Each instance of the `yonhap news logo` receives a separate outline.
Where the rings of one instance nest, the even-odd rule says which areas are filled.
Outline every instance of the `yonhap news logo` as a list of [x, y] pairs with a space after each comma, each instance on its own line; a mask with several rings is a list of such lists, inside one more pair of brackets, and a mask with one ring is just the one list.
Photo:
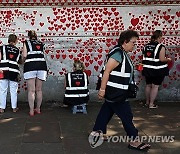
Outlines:
[[94, 148], [98, 147], [99, 146], [103, 143], [104, 139], [102, 131], [92, 131], [89, 136], [88, 139], [89, 142], [91, 147]]
[[[137, 137], [129, 136], [107, 136], [106, 140], [107, 140], [108, 143], [112, 142], [113, 143], [118, 143], [119, 141], [119, 143], [123, 142], [121, 143], [137, 142], [141, 142], [144, 143], [142, 142], [153, 143], [160, 143], [158, 142], [165, 143], [171, 143], [175, 141], [175, 136], [135, 136]], [[104, 139], [102, 131], [92, 131], [89, 136], [88, 139], [91, 147], [94, 148], [95, 148], [103, 144]]]

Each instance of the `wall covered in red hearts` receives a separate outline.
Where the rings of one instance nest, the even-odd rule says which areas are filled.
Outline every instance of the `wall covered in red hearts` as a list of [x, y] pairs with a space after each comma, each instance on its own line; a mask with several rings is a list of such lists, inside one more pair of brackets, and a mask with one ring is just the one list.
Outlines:
[[0, 4], [3, 6], [15, 6], [13, 5], [22, 6], [40, 6], [40, 5], [44, 6], [63, 5], [70, 5], [68, 6], [75, 5], [152, 5], [173, 4], [179, 4], [179, 1], [177, 0], [158, 0], [150, 0], [152, 1], [144, 0], [0, 0]]
[[[111, 0], [88, 0], [20, 0], [0, 0], [0, 45], [7, 43], [7, 38], [10, 33], [14, 33], [18, 35], [19, 39], [18, 47], [22, 49], [22, 42], [27, 38], [27, 31], [31, 29], [36, 31], [39, 39], [45, 43], [45, 54], [48, 64], [49, 73], [48, 80], [45, 84], [45, 91], [48, 91], [53, 81], [52, 94], [46, 98], [46, 100], [53, 99], [61, 100], [63, 93], [57, 98], [57, 94], [63, 86], [64, 74], [72, 70], [73, 59], [79, 59], [85, 63], [87, 73], [90, 77], [90, 88], [94, 99], [95, 88], [97, 77], [102, 67], [105, 56], [112, 47], [117, 44], [117, 40], [122, 30], [133, 29], [139, 32], [140, 36], [135, 50], [130, 55], [135, 65], [142, 61], [142, 57], [141, 52], [144, 45], [149, 42], [150, 36], [154, 30], [159, 29], [163, 30], [164, 38], [163, 43], [167, 48], [167, 55], [173, 59], [173, 61], [170, 65], [170, 74], [164, 81], [161, 87], [159, 98], [161, 100], [169, 99], [170, 100], [180, 100], [180, 85], [178, 85], [180, 74], [180, 65], [179, 61], [180, 51], [180, 20], [179, 1], [163, 1], [163, 0], [148, 2], [144, 0]], [[140, 72], [136, 71], [136, 82], [140, 85], [141, 89], [138, 97], [143, 99], [144, 80]], [[26, 82], [22, 79], [19, 85], [20, 98], [24, 99], [24, 93], [26, 92], [27, 88]]]

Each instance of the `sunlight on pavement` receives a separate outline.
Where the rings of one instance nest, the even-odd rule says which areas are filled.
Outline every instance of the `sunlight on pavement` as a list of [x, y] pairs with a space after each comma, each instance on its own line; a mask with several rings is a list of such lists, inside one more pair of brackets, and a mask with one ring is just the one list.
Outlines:
[[4, 119], [0, 120], [0, 123], [6, 123], [11, 121], [15, 119], [13, 118], [7, 118], [9, 119]]
[[33, 127], [29, 129], [29, 131], [38, 132], [39, 132], [43, 129], [41, 127], [37, 126], [35, 127]]

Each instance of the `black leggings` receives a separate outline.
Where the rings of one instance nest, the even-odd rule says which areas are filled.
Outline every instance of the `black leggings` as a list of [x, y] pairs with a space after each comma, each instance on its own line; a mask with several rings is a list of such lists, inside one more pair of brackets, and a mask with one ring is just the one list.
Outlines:
[[98, 115], [94, 126], [93, 131], [97, 131], [100, 130], [104, 133], [102, 134], [106, 134], [107, 125], [108, 123], [111, 119], [114, 114], [115, 113], [121, 120], [124, 128], [127, 134], [127, 136], [131, 137], [131, 135], [134, 139], [138, 134], [138, 130], [135, 127], [132, 121], [133, 117], [133, 116], [129, 102], [125, 101], [120, 103], [112, 103], [105, 101], [105, 102], [102, 106]]

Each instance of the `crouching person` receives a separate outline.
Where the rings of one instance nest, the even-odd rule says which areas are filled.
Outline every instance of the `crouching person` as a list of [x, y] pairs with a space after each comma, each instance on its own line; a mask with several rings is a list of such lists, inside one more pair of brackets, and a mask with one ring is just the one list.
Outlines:
[[82, 62], [78, 60], [74, 62], [73, 67], [73, 72], [67, 73], [65, 77], [65, 89], [64, 104], [69, 106], [70, 105], [74, 107], [72, 107], [73, 113], [74, 114], [76, 114], [78, 112], [82, 112], [85, 114], [87, 114], [86, 105], [89, 99], [89, 95], [88, 84], [89, 83], [87, 74], [84, 71], [84, 66]]

